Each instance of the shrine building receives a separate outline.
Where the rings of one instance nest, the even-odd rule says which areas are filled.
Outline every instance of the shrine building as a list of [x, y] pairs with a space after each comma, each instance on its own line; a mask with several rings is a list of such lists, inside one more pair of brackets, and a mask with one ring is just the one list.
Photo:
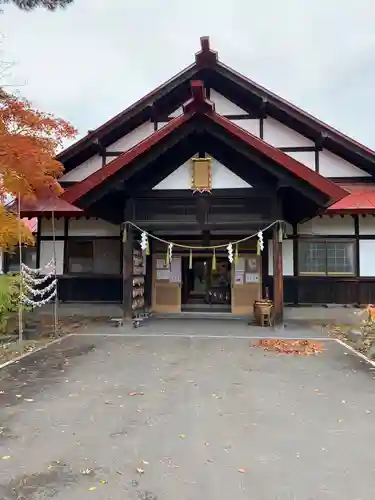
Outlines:
[[[226, 311], [235, 314], [250, 314], [255, 300], [267, 295], [274, 300], [276, 315], [281, 319], [284, 305], [321, 304], [350, 304], [375, 302], [375, 153], [227, 66], [210, 46], [209, 37], [201, 37], [201, 47], [192, 64], [137, 102], [82, 138], [57, 156], [66, 169], [60, 181], [65, 190], [59, 199], [22, 203], [22, 217], [38, 218], [37, 232], [36, 267], [43, 267], [56, 254], [59, 300], [63, 302], [97, 302], [122, 303], [129, 314], [137, 299], [133, 283], [141, 284], [145, 307], [157, 313], [177, 313], [181, 311]], [[138, 243], [143, 232], [147, 237], [147, 252], [140, 251]], [[260, 248], [258, 236], [245, 239], [262, 231], [263, 243]], [[233, 259], [228, 258], [228, 243], [232, 243]], [[173, 248], [168, 258], [170, 242]]]

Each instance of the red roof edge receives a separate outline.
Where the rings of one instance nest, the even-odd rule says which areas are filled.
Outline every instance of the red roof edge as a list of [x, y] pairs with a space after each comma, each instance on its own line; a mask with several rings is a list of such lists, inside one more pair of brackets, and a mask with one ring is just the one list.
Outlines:
[[[49, 198], [30, 200], [21, 200], [21, 205], [20, 209], [22, 217], [27, 217], [52, 216], [52, 215], [69, 217], [79, 216], [84, 214], [83, 210], [67, 202], [61, 198], [53, 197], [55, 198]], [[12, 210], [13, 206], [9, 206], [10, 210]]]
[[130, 149], [124, 152], [100, 169], [94, 172], [85, 179], [65, 190], [61, 197], [64, 200], [69, 203], [74, 203], [87, 193], [99, 185], [109, 177], [113, 175], [151, 147], [167, 136], [190, 118], [194, 113], [190, 112], [179, 116], [173, 119], [161, 128], [156, 131], [148, 137]]
[[191, 85], [192, 93], [192, 98], [183, 106], [184, 114], [175, 118], [162, 128], [156, 131], [150, 136], [116, 158], [99, 170], [80, 182], [67, 189], [61, 198], [68, 202], [73, 203], [123, 168], [151, 147], [167, 136], [197, 113], [203, 113], [209, 118], [248, 145], [284, 168], [297, 177], [308, 183], [322, 193], [328, 198], [326, 205], [334, 203], [348, 196], [348, 192], [291, 157], [251, 134], [215, 112], [212, 103], [206, 99], [203, 81], [193, 81]]
[[216, 113], [211, 113], [206, 115], [227, 130], [231, 134], [237, 137], [258, 151], [274, 161], [298, 177], [325, 194], [330, 199], [330, 203], [334, 203], [348, 196], [348, 192], [336, 184], [317, 173], [290, 156], [272, 146], [263, 140], [255, 136], [227, 119]]

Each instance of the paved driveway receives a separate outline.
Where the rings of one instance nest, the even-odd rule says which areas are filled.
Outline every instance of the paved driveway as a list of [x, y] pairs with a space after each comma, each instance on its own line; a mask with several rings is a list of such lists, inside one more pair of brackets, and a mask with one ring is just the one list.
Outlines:
[[308, 500], [312, 499], [369, 500], [374, 498], [375, 484], [374, 430], [375, 426], [375, 373], [357, 357], [334, 342], [327, 342], [327, 351], [315, 357], [291, 357], [267, 353], [249, 346], [249, 340], [239, 338], [133, 337], [78, 336], [69, 338], [0, 372], [0, 449], [0, 488], [0, 499], [67, 499], [216, 500]]

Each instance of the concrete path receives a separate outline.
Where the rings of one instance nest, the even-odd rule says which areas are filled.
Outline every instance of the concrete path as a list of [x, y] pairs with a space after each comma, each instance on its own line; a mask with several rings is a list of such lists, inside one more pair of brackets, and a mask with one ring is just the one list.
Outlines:
[[314, 327], [302, 327], [298, 324], [289, 323], [283, 328], [278, 327], [273, 328], [261, 327], [249, 325], [247, 320], [239, 319], [235, 320], [231, 319], [210, 319], [170, 318], [166, 319], [153, 317], [142, 322], [141, 328], [134, 329], [132, 323], [126, 324], [122, 327], [117, 328], [109, 321], [95, 325], [89, 325], [87, 332], [90, 335], [116, 335], [138, 335], [143, 337], [164, 335], [169, 336], [208, 337], [213, 338], [217, 337], [222, 338], [268, 338], [272, 337], [281, 338], [323, 338], [327, 339], [327, 330], [322, 326], [317, 325]]
[[0, 371], [0, 458], [0, 500], [27, 499], [82, 500], [87, 498], [104, 500], [201, 500], [277, 500], [373, 500], [375, 487], [374, 433], [375, 417], [375, 372], [359, 358], [331, 340], [326, 343], [327, 351], [314, 357], [294, 357], [271, 354], [249, 345], [249, 340], [234, 338], [142, 337], [93, 335], [71, 337], [14, 365]]

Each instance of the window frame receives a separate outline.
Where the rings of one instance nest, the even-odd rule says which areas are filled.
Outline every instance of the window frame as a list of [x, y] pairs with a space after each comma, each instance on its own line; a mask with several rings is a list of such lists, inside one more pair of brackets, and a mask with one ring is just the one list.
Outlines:
[[[64, 261], [66, 258], [66, 270], [65, 274], [72, 276], [82, 277], [97, 276], [116, 276], [121, 275], [122, 271], [122, 251], [121, 238], [117, 237], [105, 236], [101, 237], [89, 236], [74, 236], [67, 239], [66, 246], [66, 252], [64, 256]], [[115, 241], [119, 246], [119, 272], [114, 273], [105, 272], [107, 273], [99, 272], [95, 271], [95, 246], [97, 241]], [[92, 248], [92, 270], [88, 271], [71, 271], [71, 257], [69, 249], [69, 244], [87, 244], [91, 242]]]
[[[19, 262], [19, 247], [16, 247], [13, 252], [4, 252], [3, 257], [3, 270], [4, 274], [16, 274], [20, 273]], [[22, 259], [22, 263], [30, 267], [33, 265], [36, 266], [37, 256], [37, 246], [26, 246], [22, 245], [21, 250]], [[17, 265], [13, 266], [17, 269], [11, 268], [13, 258], [17, 259]], [[32, 254], [31, 260], [35, 262], [28, 261], [27, 254]]]
[[[313, 238], [298, 238], [298, 260], [297, 264], [298, 268], [298, 276], [307, 277], [324, 277], [328, 278], [347, 277], [356, 277], [358, 272], [357, 267], [357, 249], [356, 240], [353, 238], [328, 238], [324, 239], [324, 238], [315, 237]], [[327, 245], [335, 243], [344, 243], [348, 244], [352, 247], [353, 255], [353, 272], [328, 272], [328, 264]], [[325, 248], [325, 272], [303, 271], [300, 270], [301, 266], [300, 261], [300, 245], [308, 243], [317, 243], [324, 244]]]

